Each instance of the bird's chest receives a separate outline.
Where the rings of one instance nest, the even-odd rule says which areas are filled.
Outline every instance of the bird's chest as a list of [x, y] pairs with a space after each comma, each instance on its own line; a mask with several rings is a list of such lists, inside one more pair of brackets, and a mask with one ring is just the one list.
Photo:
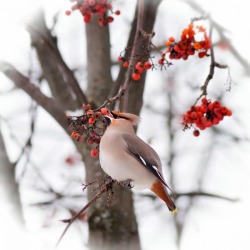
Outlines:
[[118, 137], [113, 138], [111, 137], [107, 141], [105, 140], [101, 142], [100, 147], [100, 163], [103, 170], [114, 179], [120, 181], [130, 178], [129, 167], [130, 164], [128, 155], [126, 153], [126, 147], [122, 140], [121, 139], [120, 141]]

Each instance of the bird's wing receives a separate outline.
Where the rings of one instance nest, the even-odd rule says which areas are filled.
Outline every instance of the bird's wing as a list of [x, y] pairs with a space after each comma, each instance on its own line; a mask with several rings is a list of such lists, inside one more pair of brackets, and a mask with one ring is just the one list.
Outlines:
[[138, 136], [126, 133], [125, 132], [122, 136], [127, 145], [128, 152], [134, 157], [148, 170], [160, 180], [164, 185], [168, 187], [163, 177], [162, 172], [161, 162], [160, 159], [155, 150], [146, 143], [141, 139]]

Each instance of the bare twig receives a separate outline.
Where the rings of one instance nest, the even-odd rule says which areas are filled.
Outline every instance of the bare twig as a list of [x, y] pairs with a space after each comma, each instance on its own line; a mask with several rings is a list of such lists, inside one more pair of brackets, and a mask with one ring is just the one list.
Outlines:
[[[216, 62], [215, 60], [214, 49], [212, 43], [211, 41], [211, 44], [210, 52], [211, 56], [211, 60], [209, 74], [208, 74], [204, 83], [200, 88], [202, 92], [198, 98], [196, 100], [194, 104], [194, 107], [198, 101], [199, 101], [202, 96], [206, 96], [207, 94], [207, 89], [208, 85], [213, 78], [215, 69], [215, 67], [223, 69], [228, 68], [228, 66], [226, 65], [222, 65]], [[212, 37], [213, 25], [210, 19], [209, 18], [210, 24], [210, 30], [209, 35], [210, 39], [212, 42]]]
[[82, 208], [76, 215], [69, 219], [63, 220], [63, 222], [68, 223], [68, 224], [61, 235], [56, 245], [57, 248], [59, 244], [69, 228], [75, 220], [93, 204], [95, 203], [97, 199], [99, 199], [102, 195], [102, 194], [106, 192], [112, 188], [113, 181], [110, 177], [110, 179], [100, 187], [100, 191]]
[[107, 105], [115, 103], [116, 100], [120, 99], [120, 98], [124, 93], [125, 89], [121, 89], [118, 94], [113, 97], [106, 100], [102, 105], [97, 108], [97, 110], [101, 109], [101, 108], [106, 106]]
[[[125, 69], [121, 63], [119, 73], [116, 80], [113, 85], [110, 91], [110, 95], [108, 96], [112, 97], [115, 96], [118, 92], [125, 78], [126, 70], [127, 72], [126, 67]], [[127, 48], [130, 47], [133, 42], [134, 36], [135, 38], [137, 24], [137, 20], [136, 15], [137, 15], [137, 11], [136, 10], [135, 15], [130, 32], [129, 38], [127, 44]], [[124, 57], [126, 58], [130, 58], [131, 54], [131, 50], [125, 50], [125, 53]], [[111, 106], [110, 104], [110, 109], [113, 109], [114, 107], [115, 102], [113, 102]]]
[[199, 191], [195, 191], [193, 192], [179, 193], [175, 193], [174, 196], [176, 199], [183, 196], [187, 196], [191, 198], [195, 197], [196, 196], [202, 196], [206, 197], [222, 199], [228, 201], [233, 202], [237, 202], [240, 200], [237, 198], [231, 198], [215, 194]]

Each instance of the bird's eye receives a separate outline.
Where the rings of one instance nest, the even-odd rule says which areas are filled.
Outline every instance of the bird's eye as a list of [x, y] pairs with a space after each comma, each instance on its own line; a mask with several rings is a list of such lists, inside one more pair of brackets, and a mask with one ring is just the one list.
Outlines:
[[105, 119], [108, 127], [110, 125], [111, 121], [110, 117], [106, 116], [105, 115]]

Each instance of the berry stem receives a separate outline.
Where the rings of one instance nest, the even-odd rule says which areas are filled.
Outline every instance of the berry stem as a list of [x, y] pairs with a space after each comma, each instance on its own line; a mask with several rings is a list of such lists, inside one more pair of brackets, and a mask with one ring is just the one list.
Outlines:
[[194, 106], [196, 105], [199, 100], [200, 100], [202, 96], [207, 96], [207, 89], [210, 82], [213, 78], [215, 69], [215, 67], [223, 69], [228, 68], [228, 66], [226, 65], [222, 65], [216, 62], [215, 59], [214, 48], [212, 43], [212, 39], [213, 25], [212, 21], [209, 18], [210, 23], [210, 27], [209, 36], [211, 40], [211, 49], [210, 47], [211, 58], [210, 69], [208, 74], [204, 83], [200, 88], [202, 92], [198, 98], [196, 100], [194, 104]]

